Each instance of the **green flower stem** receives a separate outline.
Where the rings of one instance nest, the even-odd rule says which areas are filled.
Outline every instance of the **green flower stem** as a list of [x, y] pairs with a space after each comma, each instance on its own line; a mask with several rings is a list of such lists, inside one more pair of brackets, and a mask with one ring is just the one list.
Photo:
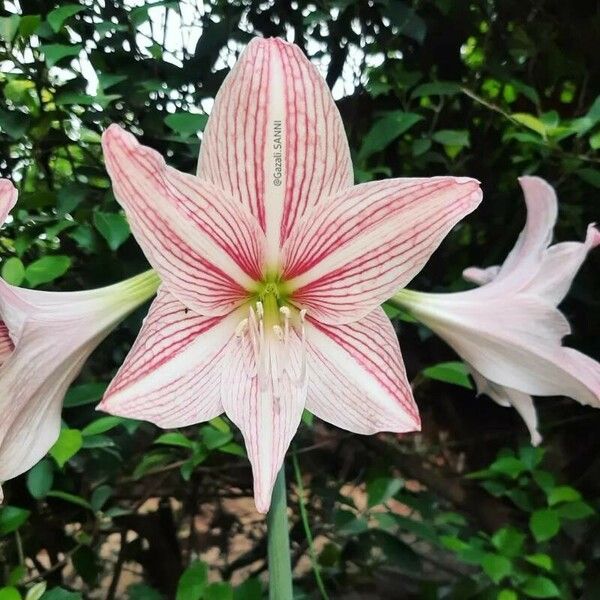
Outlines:
[[271, 504], [267, 519], [268, 535], [268, 553], [270, 600], [293, 600], [292, 575], [290, 553], [289, 530], [287, 511], [285, 473], [283, 465], [275, 481]]
[[322, 578], [317, 556], [314, 546], [314, 541], [310, 527], [304, 496], [304, 490], [299, 462], [296, 454], [294, 451], [292, 458], [298, 494], [300, 514], [306, 538], [308, 543], [309, 553], [312, 568], [316, 582], [323, 600], [329, 600]]

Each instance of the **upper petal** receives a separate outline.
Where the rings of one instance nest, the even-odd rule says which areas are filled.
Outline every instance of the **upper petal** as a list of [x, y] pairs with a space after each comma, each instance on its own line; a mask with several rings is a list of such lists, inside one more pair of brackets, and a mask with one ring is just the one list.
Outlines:
[[515, 245], [505, 260], [497, 277], [499, 281], [509, 276], [524, 283], [528, 281], [538, 270], [544, 254], [552, 239], [553, 230], [557, 217], [557, 210], [558, 204], [554, 188], [542, 178], [531, 176], [524, 176], [518, 179], [524, 193], [527, 210], [526, 224]]
[[295, 222], [313, 205], [352, 184], [353, 178], [349, 149], [341, 118], [323, 78], [298, 47], [277, 38], [263, 39], [255, 37], [242, 54], [219, 91], [203, 136], [198, 168], [198, 175], [223, 189], [246, 206], [258, 220], [269, 238], [270, 255], [273, 262], [281, 244], [288, 236]]
[[162, 287], [151, 307], [133, 346], [121, 367], [109, 386], [98, 409], [116, 415], [150, 421], [164, 428], [181, 427], [208, 420], [223, 412], [220, 397], [220, 380], [225, 346], [232, 336], [239, 320], [234, 313], [225, 317], [208, 317], [195, 314]]
[[4, 321], [0, 321], [0, 367], [10, 355], [14, 349], [14, 344], [12, 340], [7, 326]]
[[158, 271], [169, 290], [190, 308], [201, 314], [209, 315], [226, 314], [241, 302], [246, 292], [261, 275], [264, 261], [264, 234], [250, 213], [210, 183], [168, 167], [157, 152], [138, 143], [133, 136], [113, 124], [103, 135], [103, 146], [108, 170], [112, 180], [116, 197], [125, 210], [133, 232], [153, 267]]
[[4, 223], [9, 213], [17, 201], [18, 192], [11, 182], [7, 179], [0, 178], [0, 226]]
[[574, 278], [591, 250], [600, 244], [600, 232], [593, 224], [589, 224], [585, 242], [565, 242], [554, 245], [547, 249], [542, 259], [539, 271], [527, 285], [527, 292], [536, 294], [556, 305], [560, 303], [568, 292]]
[[313, 318], [329, 323], [347, 323], [361, 318], [405, 285], [417, 274], [451, 228], [463, 217], [476, 208], [481, 200], [481, 191], [477, 182], [468, 178], [437, 177], [428, 179], [393, 179], [357, 185], [320, 204], [295, 227], [283, 250], [283, 274], [294, 302], [307, 310]]
[[283, 343], [267, 333], [262, 351], [258, 360], [252, 342], [246, 335], [233, 339], [229, 345], [225, 364], [222, 375], [222, 401], [226, 414], [241, 430], [253, 472], [255, 501], [258, 512], [264, 513], [268, 511], [275, 479], [283, 464], [285, 454], [300, 423], [306, 396], [306, 380], [303, 375], [302, 349], [300, 339], [291, 329], [287, 349]]
[[306, 408], [322, 419], [344, 429], [360, 434], [371, 434], [381, 431], [404, 432], [420, 430], [419, 413], [406, 374], [397, 336], [391, 323], [381, 308], [377, 308], [359, 321], [347, 325], [337, 326], [325, 325], [315, 321], [307, 323], [308, 364], [308, 390]]

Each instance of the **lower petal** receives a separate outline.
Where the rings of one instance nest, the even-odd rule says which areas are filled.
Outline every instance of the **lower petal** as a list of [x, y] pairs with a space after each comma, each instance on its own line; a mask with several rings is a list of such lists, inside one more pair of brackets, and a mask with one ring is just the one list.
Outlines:
[[533, 399], [530, 395], [508, 387], [497, 384], [486, 379], [479, 373], [473, 369], [470, 370], [477, 385], [478, 393], [487, 395], [499, 405], [505, 407], [512, 407], [519, 413], [529, 432], [532, 446], [537, 446], [541, 443], [542, 439], [538, 429], [538, 418]]
[[314, 322], [307, 324], [308, 362], [308, 390], [306, 407], [318, 417], [339, 427], [356, 433], [371, 434], [381, 431], [405, 432], [420, 430], [420, 418], [406, 374], [396, 333], [391, 323], [381, 308], [377, 308], [359, 321], [348, 325], [332, 326]]
[[299, 426], [305, 403], [306, 389], [302, 356], [302, 342], [292, 330], [286, 349], [282, 342], [268, 335], [264, 339], [264, 344], [258, 355], [247, 335], [238, 337], [230, 343], [222, 375], [222, 401], [226, 414], [242, 432], [253, 473], [256, 509], [263, 514], [269, 510], [274, 483], [277, 475], [283, 464], [285, 454]]
[[106, 392], [98, 409], [116, 415], [150, 421], [164, 428], [181, 427], [211, 419], [223, 412], [220, 397], [220, 378], [225, 346], [232, 336], [240, 318], [234, 313], [226, 317], [206, 317], [195, 314], [162, 288], [151, 307], [133, 347]]

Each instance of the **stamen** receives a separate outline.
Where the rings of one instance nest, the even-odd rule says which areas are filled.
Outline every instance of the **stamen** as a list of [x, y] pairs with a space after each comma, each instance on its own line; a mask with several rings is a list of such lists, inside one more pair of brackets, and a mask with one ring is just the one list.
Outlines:
[[279, 341], [284, 341], [284, 331], [281, 326], [275, 324], [272, 328], [274, 333], [276, 337]]
[[263, 304], [261, 301], [257, 301], [256, 304], [256, 312], [259, 319], [260, 321], [264, 316], [264, 309]]
[[237, 326], [235, 330], [235, 333], [236, 337], [240, 338], [244, 335], [248, 328], [249, 322], [248, 324], [248, 319], [243, 319]]

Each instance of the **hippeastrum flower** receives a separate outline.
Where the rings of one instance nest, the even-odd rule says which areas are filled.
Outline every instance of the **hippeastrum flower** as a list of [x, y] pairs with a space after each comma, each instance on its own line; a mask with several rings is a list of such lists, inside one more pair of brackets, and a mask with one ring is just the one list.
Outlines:
[[[158, 286], [158, 277], [151, 271], [114, 285], [89, 291], [69, 292], [48, 292], [13, 287], [0, 278], [0, 483], [26, 471], [41, 459], [57, 439], [60, 430], [62, 401], [68, 387], [78, 374], [84, 362], [95, 348], [124, 317], [154, 294]], [[0, 219], [2, 224], [17, 198], [17, 192], [8, 180], [0, 180]]]
[[526, 226], [503, 265], [481, 269], [472, 267], [465, 270], [462, 276], [481, 287], [464, 292], [445, 294], [426, 294], [403, 289], [393, 300], [404, 307], [446, 341], [468, 364], [480, 393], [484, 393], [503, 406], [512, 406], [518, 411], [530, 431], [532, 444], [537, 444], [542, 440], [537, 428], [537, 416], [531, 395], [566, 395], [586, 405], [600, 406], [600, 364], [582, 353], [562, 345], [562, 338], [570, 333], [569, 323], [557, 307], [566, 295], [577, 272], [591, 249], [600, 244], [600, 233], [593, 224], [589, 225], [584, 243], [564, 242], [549, 246], [557, 216], [557, 200], [553, 188], [540, 177], [522, 177], [519, 181], [524, 192], [527, 209]]
[[102, 146], [116, 197], [126, 211], [133, 233], [164, 283], [133, 348], [104, 397], [101, 410], [151, 421], [163, 427], [179, 427], [210, 419], [224, 411], [242, 431], [253, 470], [256, 506], [262, 513], [268, 511], [273, 483], [305, 407], [323, 420], [364, 435], [380, 431], [406, 432], [420, 428], [419, 415], [407, 380], [395, 331], [378, 305], [411, 280], [455, 223], [476, 207], [482, 197], [476, 180], [450, 177], [385, 180], [354, 186], [349, 150], [341, 119], [323, 79], [297, 47], [276, 39], [256, 39], [251, 42], [220, 89], [204, 134], [196, 177], [168, 167], [160, 155], [114, 124], [105, 132]]

